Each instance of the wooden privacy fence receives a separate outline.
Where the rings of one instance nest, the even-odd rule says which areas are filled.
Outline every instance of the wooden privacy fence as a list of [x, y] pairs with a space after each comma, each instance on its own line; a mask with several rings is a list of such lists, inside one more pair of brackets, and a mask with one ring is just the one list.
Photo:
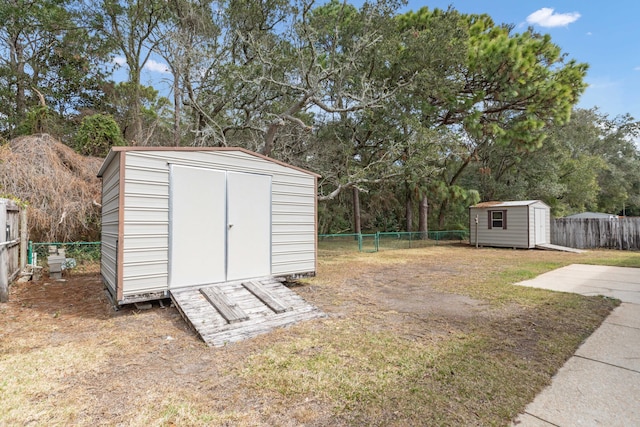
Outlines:
[[[26, 234], [26, 222], [21, 220], [20, 207], [14, 202], [7, 199], [0, 199], [0, 302], [6, 302], [8, 299], [8, 285], [20, 272], [23, 267], [24, 269], [26, 251], [20, 251], [21, 243], [26, 243], [26, 235], [23, 239], [19, 238], [21, 234]], [[25, 225], [21, 228], [21, 222]]]
[[626, 250], [640, 250], [640, 217], [630, 217], [628, 218], [596, 219], [578, 219], [560, 218], [551, 221], [551, 243], [558, 245], [582, 249], [595, 248], [604, 248]]

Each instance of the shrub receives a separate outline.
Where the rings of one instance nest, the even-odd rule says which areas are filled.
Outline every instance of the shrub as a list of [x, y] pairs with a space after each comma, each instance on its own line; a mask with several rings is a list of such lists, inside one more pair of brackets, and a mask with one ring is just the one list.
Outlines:
[[74, 140], [74, 148], [78, 153], [89, 156], [104, 157], [108, 154], [109, 150], [112, 146], [123, 146], [125, 143], [118, 125], [111, 115], [95, 114], [83, 118]]

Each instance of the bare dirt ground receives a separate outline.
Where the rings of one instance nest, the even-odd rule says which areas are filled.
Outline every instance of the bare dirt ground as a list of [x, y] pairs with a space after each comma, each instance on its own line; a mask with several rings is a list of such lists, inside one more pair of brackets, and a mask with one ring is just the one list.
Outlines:
[[[592, 331], [615, 304], [595, 298], [569, 302], [565, 305], [587, 304], [575, 309], [589, 318], [565, 323], [552, 297], [540, 304], [541, 293], [501, 297], [484, 288], [493, 276], [518, 269], [518, 263], [563, 265], [582, 260], [577, 255], [535, 251], [488, 250], [475, 251], [462, 247], [433, 248], [320, 258], [318, 277], [293, 286], [295, 291], [328, 314], [327, 318], [304, 323], [222, 348], [208, 348], [167, 301], [144, 311], [129, 305], [116, 312], [108, 303], [98, 272], [72, 272], [62, 281], [43, 280], [12, 285], [9, 303], [0, 306], [0, 425], [310, 425], [403, 425], [421, 420], [424, 425], [499, 424], [507, 422], [552, 375], [571, 351], [551, 351], [539, 343], [563, 334], [577, 342]], [[531, 370], [540, 371], [534, 385], [501, 394], [465, 397], [449, 374], [435, 361], [417, 376], [405, 380], [419, 388], [420, 399], [403, 395], [404, 371], [413, 370], [417, 362], [395, 354], [392, 359], [401, 365], [385, 382], [376, 382], [381, 367], [391, 364], [389, 356], [381, 355], [381, 366], [372, 361], [376, 347], [349, 350], [351, 342], [367, 336], [364, 346], [379, 339], [385, 349], [406, 348], [420, 356], [480, 341], [497, 358], [512, 358], [523, 363], [516, 377], [522, 383]], [[415, 406], [397, 405], [398, 401], [416, 401]], [[340, 380], [322, 378], [333, 371]], [[287, 375], [296, 369], [301, 373], [289, 380]], [[363, 380], [372, 391], [361, 391]], [[303, 371], [299, 366], [315, 361]], [[513, 401], [512, 394], [526, 394]]]

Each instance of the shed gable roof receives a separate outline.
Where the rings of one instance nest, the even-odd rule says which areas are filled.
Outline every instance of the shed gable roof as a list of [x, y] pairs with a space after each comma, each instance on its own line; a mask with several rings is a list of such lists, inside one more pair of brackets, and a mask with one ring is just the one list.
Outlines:
[[240, 152], [254, 156], [263, 160], [275, 163], [281, 166], [299, 171], [318, 178], [321, 176], [315, 173], [286, 163], [240, 147], [128, 147], [118, 146], [116, 147], [112, 147], [104, 161], [97, 175], [98, 177], [102, 177], [107, 167], [116, 155], [118, 152], [139, 151], [137, 152], [150, 151], [164, 151], [169, 152], [173, 151], [182, 152], [226, 152], [233, 151]]
[[545, 203], [539, 200], [526, 200], [522, 201], [492, 201], [482, 202], [470, 207], [473, 208], [505, 208], [512, 207], [529, 206], [535, 204], [542, 204], [548, 207]]

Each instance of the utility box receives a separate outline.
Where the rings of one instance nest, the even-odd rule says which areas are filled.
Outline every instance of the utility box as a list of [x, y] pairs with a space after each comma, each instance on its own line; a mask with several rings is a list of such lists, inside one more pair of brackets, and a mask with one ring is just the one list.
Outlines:
[[62, 274], [63, 266], [65, 262], [65, 258], [64, 255], [49, 255], [47, 259], [50, 279], [62, 279]]
[[170, 291], [187, 287], [268, 277], [298, 277], [314, 275], [316, 270], [317, 238], [317, 174], [278, 161], [240, 148], [112, 147], [98, 174], [102, 181], [102, 201], [101, 274], [109, 295], [117, 305], [167, 297]]

